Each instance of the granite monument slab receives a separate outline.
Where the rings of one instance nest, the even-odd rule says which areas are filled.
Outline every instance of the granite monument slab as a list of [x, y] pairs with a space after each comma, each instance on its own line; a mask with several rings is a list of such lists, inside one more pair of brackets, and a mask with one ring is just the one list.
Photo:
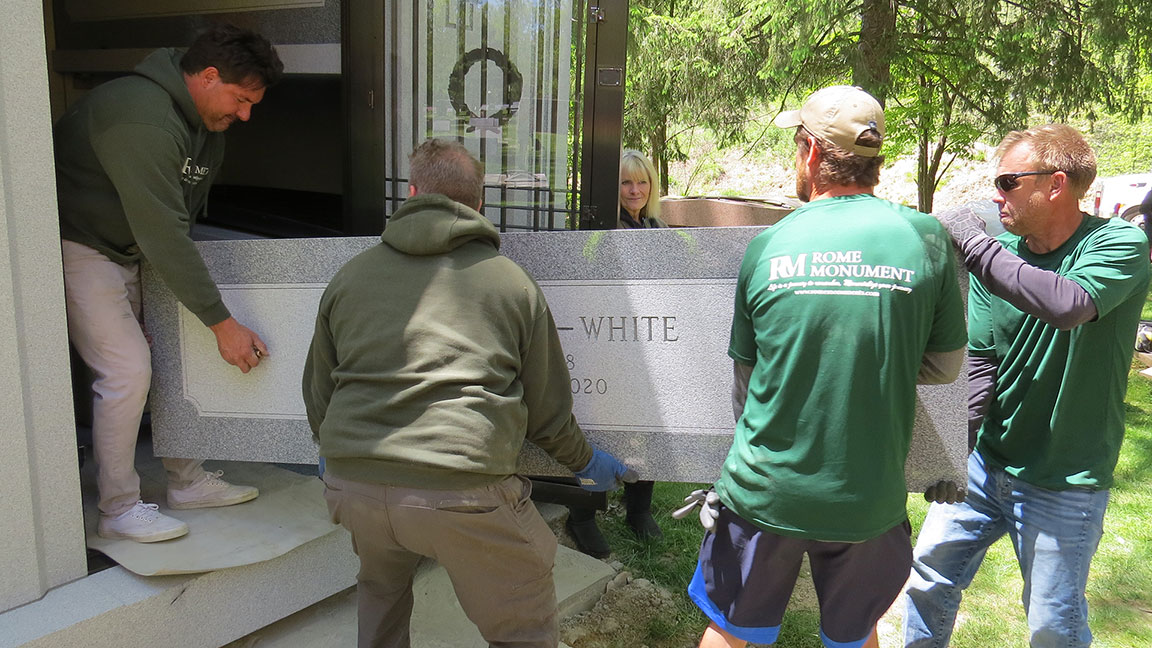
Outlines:
[[[576, 416], [591, 440], [636, 468], [645, 479], [708, 483], [717, 477], [732, 439], [732, 365], [727, 349], [737, 271], [748, 241], [764, 228], [756, 227], [521, 233], [502, 234], [501, 251], [524, 267], [541, 286], [553, 312], [568, 364]], [[300, 384], [319, 299], [328, 280], [350, 258], [380, 241], [374, 237], [217, 241], [198, 244], [232, 314], [263, 337], [272, 354], [246, 376], [220, 360], [212, 333], [178, 302], [147, 266], [144, 272], [147, 327], [154, 339], [152, 410], [154, 445], [158, 455], [250, 461], [312, 463], [318, 458], [305, 417]], [[964, 378], [948, 386], [920, 386], [914, 438], [906, 470], [909, 488], [917, 491], [941, 478], [959, 479], [965, 474], [967, 385]], [[568, 474], [539, 450], [526, 443], [520, 468], [528, 474]]]

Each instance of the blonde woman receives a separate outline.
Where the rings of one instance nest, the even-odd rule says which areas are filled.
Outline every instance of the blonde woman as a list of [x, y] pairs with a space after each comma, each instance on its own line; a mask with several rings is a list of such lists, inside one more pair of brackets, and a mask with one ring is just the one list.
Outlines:
[[636, 150], [628, 149], [623, 152], [620, 169], [620, 211], [617, 229], [666, 228], [667, 224], [659, 218], [660, 211], [659, 178], [653, 165], [646, 156]]
[[[651, 162], [639, 151], [628, 149], [622, 155], [620, 171], [620, 209], [617, 229], [668, 228], [667, 224], [659, 218], [659, 178]], [[650, 512], [654, 481], [639, 481], [625, 484], [624, 496], [626, 524], [640, 540], [656, 541], [662, 538], [662, 531]], [[607, 557], [612, 550], [597, 525], [594, 507], [578, 507], [570, 506], [566, 529], [581, 552], [599, 558]]]

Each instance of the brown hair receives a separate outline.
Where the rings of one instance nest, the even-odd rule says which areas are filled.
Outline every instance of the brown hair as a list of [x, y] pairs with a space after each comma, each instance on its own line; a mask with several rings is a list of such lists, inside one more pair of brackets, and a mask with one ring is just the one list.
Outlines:
[[283, 65], [273, 45], [266, 39], [256, 32], [226, 24], [219, 24], [200, 34], [184, 54], [180, 62], [180, 67], [185, 74], [193, 75], [209, 67], [216, 67], [224, 83], [265, 87], [272, 86], [280, 80], [283, 72]]
[[480, 164], [464, 145], [456, 141], [440, 139], [429, 139], [418, 146], [409, 157], [410, 164], [409, 183], [421, 194], [440, 194], [473, 209], [480, 209], [483, 195], [483, 171]]
[[[883, 154], [872, 157], [856, 155], [812, 133], [802, 126], [797, 128], [794, 139], [802, 157], [809, 153], [808, 136], [817, 140], [821, 152], [819, 168], [813, 182], [823, 185], [875, 187], [879, 182], [880, 169], [884, 161]], [[879, 132], [873, 129], [869, 129], [861, 134], [856, 141], [857, 145], [879, 149], [883, 139]]]
[[1036, 171], [1063, 171], [1068, 178], [1068, 185], [1076, 199], [1082, 198], [1088, 190], [1096, 176], [1096, 156], [1079, 131], [1064, 124], [1048, 124], [1028, 129], [1009, 132], [1004, 138], [997, 149], [995, 156], [1000, 158], [1019, 145], [1028, 145], [1030, 149], [1029, 159], [1036, 167]]

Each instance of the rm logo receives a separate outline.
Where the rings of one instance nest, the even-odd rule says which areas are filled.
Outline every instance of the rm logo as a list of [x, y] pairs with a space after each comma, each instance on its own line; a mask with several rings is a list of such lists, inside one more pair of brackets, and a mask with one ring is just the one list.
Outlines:
[[780, 278], [786, 279], [806, 274], [805, 267], [807, 254], [800, 254], [794, 258], [787, 256], [774, 257], [770, 261], [770, 275], [769, 280], [774, 281]]
[[191, 157], [187, 157], [184, 165], [182, 169], [182, 182], [194, 186], [200, 182], [209, 174], [210, 168], [206, 166], [200, 166], [194, 164]]

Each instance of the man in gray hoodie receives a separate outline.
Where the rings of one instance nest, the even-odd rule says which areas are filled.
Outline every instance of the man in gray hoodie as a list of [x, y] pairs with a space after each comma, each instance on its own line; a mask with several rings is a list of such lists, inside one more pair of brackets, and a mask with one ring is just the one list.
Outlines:
[[[97, 465], [101, 536], [153, 543], [187, 534], [187, 525], [140, 500], [139, 478], [134, 468], [135, 445], [151, 376], [149, 341], [142, 327], [139, 260], [146, 257], [179, 300], [215, 334], [221, 358], [246, 373], [269, 351], [258, 335], [232, 318], [188, 233], [206, 207], [208, 191], [223, 159], [224, 131], [237, 120], [246, 122], [267, 88], [278, 80], [284, 68], [270, 42], [255, 33], [222, 24], [201, 35], [186, 52], [162, 48], [153, 53], [129, 75], [98, 86], [70, 108], [55, 128], [55, 153], [69, 339], [93, 372], [93, 446]], [[257, 497], [256, 488], [229, 484], [201, 467], [201, 459], [163, 459], [168, 473], [167, 504], [176, 510], [237, 504]]]
[[557, 609], [552, 571], [558, 541], [529, 500], [530, 482], [515, 473], [520, 448], [527, 439], [574, 472], [584, 488], [601, 491], [615, 488], [618, 481], [635, 481], [635, 474], [607, 453], [590, 446], [572, 413], [570, 377], [551, 313], [539, 287], [518, 264], [499, 254], [500, 237], [494, 225], [480, 214], [483, 174], [478, 163], [460, 143], [429, 139], [411, 155], [410, 198], [391, 217], [378, 245], [354, 257], [334, 276], [322, 297], [303, 377], [303, 395], [310, 424], [325, 459], [325, 495], [332, 518], [350, 531], [361, 565], [358, 577], [359, 647], [408, 647], [413, 575], [422, 556], [434, 558], [448, 572], [462, 607], [491, 646], [554, 648], [558, 642]]

